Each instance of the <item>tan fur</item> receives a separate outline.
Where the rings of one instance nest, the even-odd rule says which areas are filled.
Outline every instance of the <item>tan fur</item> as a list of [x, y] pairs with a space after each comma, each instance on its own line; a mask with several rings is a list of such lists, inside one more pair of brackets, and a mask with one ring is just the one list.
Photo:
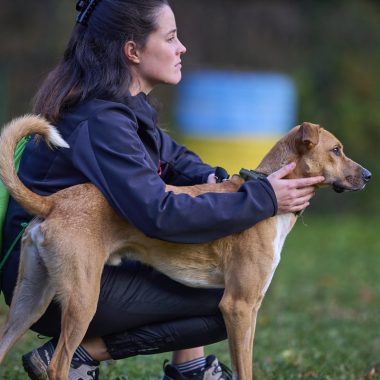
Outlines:
[[[226, 324], [235, 380], [252, 380], [252, 350], [257, 314], [279, 258], [282, 243], [296, 221], [296, 215], [278, 216], [269, 218], [242, 232], [204, 244], [177, 244], [149, 238], [117, 215], [96, 187], [91, 184], [77, 185], [58, 192], [48, 197], [42, 197], [32, 193], [21, 184], [13, 170], [13, 152], [16, 142], [24, 134], [41, 133], [49, 140], [49, 127], [44, 120], [24, 118], [15, 121], [7, 127], [0, 139], [0, 150], [4, 153], [5, 143], [11, 147], [1, 158], [0, 167], [3, 180], [19, 203], [38, 216], [29, 226], [23, 237], [18, 281], [6, 324], [0, 337], [0, 361], [19, 337], [43, 314], [53, 297], [57, 297], [62, 307], [62, 332], [49, 369], [49, 379], [54, 380], [66, 380], [73, 352], [80, 343], [95, 312], [99, 294], [100, 277], [104, 264], [109, 260], [117, 261], [122, 256], [128, 256], [152, 266], [174, 279], [191, 286], [212, 287], [224, 287], [225, 291], [220, 305]], [[337, 185], [352, 190], [358, 190], [364, 187], [363, 168], [342, 154], [338, 158], [331, 149], [342, 144], [331, 134], [316, 124], [304, 123], [293, 129], [274, 146], [258, 167], [259, 171], [269, 174], [292, 161], [298, 162], [292, 177], [322, 175], [326, 176], [326, 184]], [[208, 184], [186, 187], [167, 186], [167, 191], [197, 196], [206, 192], [236, 192], [244, 181], [238, 176], [233, 176], [231, 180], [218, 184]], [[24, 294], [34, 295], [26, 300]]]

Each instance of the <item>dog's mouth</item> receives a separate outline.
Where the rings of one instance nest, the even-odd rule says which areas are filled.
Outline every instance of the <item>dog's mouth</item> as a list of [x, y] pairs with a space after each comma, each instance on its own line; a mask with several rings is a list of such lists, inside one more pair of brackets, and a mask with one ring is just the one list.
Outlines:
[[345, 186], [336, 182], [335, 181], [332, 185], [333, 190], [337, 193], [350, 192], [363, 190], [364, 189], [366, 185], [365, 182], [362, 186], [356, 187], [351, 187]]
[[364, 168], [360, 167], [360, 172], [355, 175], [349, 175], [344, 178], [344, 180], [337, 180], [332, 182], [332, 187], [335, 192], [339, 193], [351, 191], [359, 191], [365, 189], [366, 185], [370, 180], [372, 175], [371, 172]]
[[350, 175], [346, 176], [343, 180], [341, 179], [332, 180], [331, 185], [334, 191], [338, 193], [346, 192], [350, 192], [363, 190], [371, 178], [371, 173], [367, 169], [361, 168], [361, 172], [357, 175]]
[[336, 183], [333, 183], [332, 186], [333, 190], [337, 193], [341, 193], [349, 191], [353, 191], [353, 190], [342, 186]]

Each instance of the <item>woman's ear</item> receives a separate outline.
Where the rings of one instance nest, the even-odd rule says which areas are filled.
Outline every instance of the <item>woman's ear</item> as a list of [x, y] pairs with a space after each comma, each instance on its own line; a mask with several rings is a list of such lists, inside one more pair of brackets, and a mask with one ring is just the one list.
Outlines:
[[140, 63], [139, 52], [137, 48], [136, 43], [132, 41], [127, 41], [124, 46], [124, 53], [127, 59], [132, 62], [135, 63]]

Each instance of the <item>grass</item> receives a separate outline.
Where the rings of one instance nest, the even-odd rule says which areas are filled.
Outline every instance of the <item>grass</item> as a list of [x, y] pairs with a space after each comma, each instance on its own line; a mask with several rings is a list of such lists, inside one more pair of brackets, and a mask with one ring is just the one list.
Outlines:
[[[313, 379], [336, 380], [362, 380], [380, 379], [378, 364], [380, 360], [380, 283], [379, 279], [380, 221], [374, 218], [363, 218], [340, 216], [336, 218], [311, 216], [307, 213], [298, 223], [286, 242], [279, 267], [260, 311], [255, 342], [254, 364], [256, 380], [286, 380]], [[112, 380], [139, 379], [145, 380], [162, 378], [162, 362], [169, 354], [132, 358], [102, 366], [102, 379]], [[20, 366], [20, 355], [41, 343], [33, 334], [29, 333], [14, 348], [0, 368], [0, 379], [24, 380], [25, 376]], [[207, 353], [215, 353], [225, 362], [229, 362], [226, 342], [207, 347]], [[6, 307], [0, 306], [0, 317], [4, 315]]]

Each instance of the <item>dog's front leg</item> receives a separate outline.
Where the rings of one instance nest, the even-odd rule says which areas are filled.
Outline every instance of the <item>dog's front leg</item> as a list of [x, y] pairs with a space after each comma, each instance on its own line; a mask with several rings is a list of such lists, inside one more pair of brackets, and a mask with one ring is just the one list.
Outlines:
[[238, 296], [235, 289], [226, 289], [220, 305], [221, 310], [223, 315], [227, 330], [230, 354], [232, 363], [233, 375], [233, 380], [252, 380], [252, 362], [253, 342], [255, 331], [257, 313], [261, 303], [261, 296], [254, 303], [249, 299]]
[[22, 242], [19, 270], [17, 283], [8, 315], [6, 323], [2, 330], [0, 337], [0, 363], [6, 354], [13, 345], [30, 327], [34, 323], [40, 318], [47, 308], [55, 294], [55, 286], [49, 282], [47, 271], [42, 261], [38, 250], [27, 232], [24, 236]]
[[225, 290], [220, 306], [226, 325], [233, 371], [233, 380], [252, 380], [253, 343], [255, 332], [257, 315], [265, 293], [268, 282], [271, 276], [273, 265], [273, 256], [270, 250], [270, 240], [267, 235], [260, 236], [256, 228], [240, 234], [235, 242], [234, 248], [230, 255], [226, 256], [224, 267], [224, 276]]

